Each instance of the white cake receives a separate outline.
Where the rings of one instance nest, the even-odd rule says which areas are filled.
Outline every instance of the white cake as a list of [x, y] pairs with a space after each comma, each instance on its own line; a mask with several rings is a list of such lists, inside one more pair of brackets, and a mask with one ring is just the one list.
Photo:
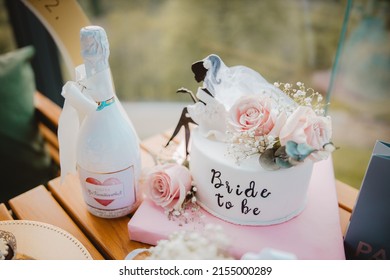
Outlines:
[[199, 126], [191, 132], [190, 162], [190, 171], [197, 190], [197, 203], [210, 213], [224, 220], [241, 225], [270, 225], [285, 222], [300, 214], [304, 210], [307, 198], [307, 193], [313, 167], [315, 161], [324, 159], [335, 149], [330, 140], [331, 134], [331, 122], [329, 117], [325, 115], [321, 95], [312, 89], [306, 89], [303, 83], [289, 84], [270, 84], [257, 72], [245, 66], [227, 67], [217, 55], [210, 55], [192, 66], [196, 80], [203, 81], [203, 87], [197, 90], [195, 104], [187, 106], [189, 116]]
[[298, 215], [305, 207], [307, 196], [307, 191], [312, 170], [313, 162], [309, 161], [291, 168], [274, 171], [268, 171], [263, 169], [255, 156], [251, 157], [237, 165], [233, 158], [226, 155], [227, 143], [207, 139], [200, 134], [198, 129], [194, 129], [191, 135], [192, 139], [190, 163], [190, 170], [197, 189], [197, 202], [206, 210], [217, 217], [232, 223], [244, 225], [269, 225], [284, 222]]

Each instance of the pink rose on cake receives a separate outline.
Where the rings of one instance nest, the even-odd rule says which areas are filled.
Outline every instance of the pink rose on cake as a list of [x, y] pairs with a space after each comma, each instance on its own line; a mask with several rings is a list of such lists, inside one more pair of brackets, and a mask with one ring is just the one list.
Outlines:
[[325, 149], [326, 145], [330, 144], [330, 140], [332, 135], [331, 119], [327, 116], [320, 116], [316, 115], [312, 108], [305, 106], [299, 106], [287, 120], [285, 124], [282, 128], [279, 135], [280, 143], [282, 146], [286, 145], [288, 141], [292, 141], [298, 144], [304, 143], [317, 150], [311, 154], [311, 158], [317, 160], [323, 159], [327, 157], [328, 153], [316, 153], [319, 152], [331, 152]]
[[283, 103], [283, 99], [271, 98], [266, 90], [259, 94], [240, 97], [229, 111], [227, 120], [230, 131], [228, 152], [238, 163], [256, 154], [260, 155], [259, 161], [264, 168], [270, 170], [277, 170], [281, 168], [288, 168], [303, 162], [308, 158], [314, 161], [326, 159], [335, 149], [331, 141], [332, 131], [330, 116], [325, 116], [324, 105], [320, 94], [311, 89], [306, 89], [303, 83], [297, 82], [298, 90], [290, 84], [278, 84], [286, 95], [292, 98], [294, 104]]
[[232, 107], [229, 112], [229, 117], [228, 121], [234, 130], [240, 132], [249, 131], [253, 130], [255, 132], [255, 136], [263, 135], [267, 135], [274, 128], [277, 117], [278, 111], [274, 109], [273, 101], [269, 98], [258, 95], [252, 95], [248, 96], [244, 96], [238, 99]]
[[156, 204], [169, 211], [174, 210], [179, 210], [181, 207], [185, 199], [187, 194], [191, 189], [192, 185], [191, 186], [192, 179], [189, 170], [184, 166], [177, 164], [165, 164], [161, 165], [158, 165], [154, 167], [147, 173], [144, 186], [146, 196]]

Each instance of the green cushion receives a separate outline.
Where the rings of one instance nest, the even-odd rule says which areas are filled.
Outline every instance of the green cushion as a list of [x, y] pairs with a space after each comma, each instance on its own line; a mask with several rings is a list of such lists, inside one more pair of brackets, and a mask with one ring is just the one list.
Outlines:
[[0, 202], [5, 202], [10, 198], [40, 184], [44, 184], [55, 175], [55, 170], [48, 152], [45, 147], [43, 138], [38, 129], [37, 122], [35, 117], [34, 100], [35, 87], [34, 76], [30, 61], [34, 54], [34, 49], [31, 45], [0, 56], [0, 165], [1, 182], [0, 187]]

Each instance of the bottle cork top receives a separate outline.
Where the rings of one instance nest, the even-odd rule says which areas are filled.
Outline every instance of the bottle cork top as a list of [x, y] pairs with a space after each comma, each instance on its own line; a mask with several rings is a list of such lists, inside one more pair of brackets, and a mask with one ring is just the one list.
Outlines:
[[84, 60], [85, 68], [87, 77], [90, 77], [95, 74], [109, 68], [109, 64], [108, 59], [110, 52], [108, 39], [105, 31], [102, 27], [98, 26], [86, 26], [81, 29], [80, 32], [81, 54]]

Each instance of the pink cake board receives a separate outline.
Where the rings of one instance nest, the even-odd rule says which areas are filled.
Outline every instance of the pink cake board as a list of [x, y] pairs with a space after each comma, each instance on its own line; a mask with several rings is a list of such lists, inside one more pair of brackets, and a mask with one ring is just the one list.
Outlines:
[[192, 222], [182, 225], [177, 221], [169, 221], [162, 208], [147, 200], [143, 202], [133, 216], [128, 224], [129, 235], [132, 240], [154, 245], [161, 239], [167, 239], [171, 233], [181, 230], [201, 230], [204, 224], [212, 223], [221, 225], [228, 237], [232, 240], [230, 252], [236, 259], [240, 259], [242, 255], [248, 252], [258, 253], [264, 248], [270, 248], [295, 254], [298, 259], [331, 260], [345, 259], [342, 234], [339, 217], [339, 212], [332, 161], [330, 157], [329, 159], [315, 164], [309, 188], [308, 201], [305, 209], [300, 215], [285, 223], [269, 226], [243, 226], [231, 224], [213, 216], [201, 208], [203, 215], [201, 226], [199, 222]]

